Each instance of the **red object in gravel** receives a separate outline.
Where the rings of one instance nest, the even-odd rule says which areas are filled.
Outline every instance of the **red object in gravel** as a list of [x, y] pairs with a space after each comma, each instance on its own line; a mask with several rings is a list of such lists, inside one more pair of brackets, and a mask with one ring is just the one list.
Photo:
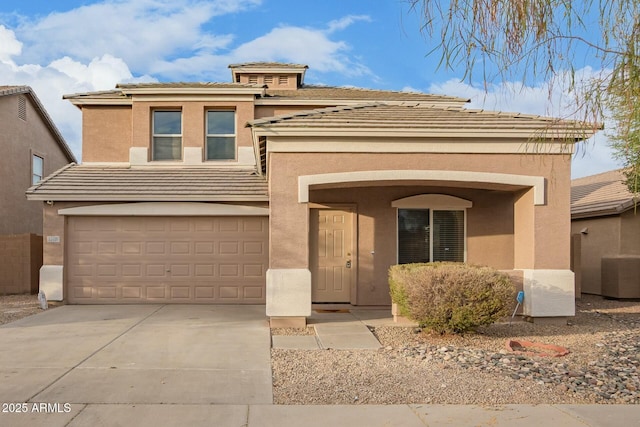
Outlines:
[[507, 349], [511, 352], [518, 354], [545, 357], [561, 357], [569, 354], [569, 350], [563, 347], [555, 345], [539, 343], [521, 340], [507, 340], [506, 345]]

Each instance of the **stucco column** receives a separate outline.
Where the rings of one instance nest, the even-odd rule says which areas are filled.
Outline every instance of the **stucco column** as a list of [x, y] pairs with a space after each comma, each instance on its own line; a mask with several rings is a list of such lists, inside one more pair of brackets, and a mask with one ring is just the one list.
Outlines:
[[523, 271], [523, 288], [525, 295], [523, 311], [524, 315], [534, 318], [575, 316], [575, 288], [574, 275], [570, 268], [570, 221], [568, 193], [564, 188], [554, 188], [553, 195], [543, 204], [534, 205], [533, 189], [524, 190], [514, 198], [514, 268]]
[[52, 202], [52, 204], [43, 203], [43, 264], [40, 269], [39, 286], [39, 291], [44, 292], [47, 300], [54, 301], [62, 301], [64, 296], [63, 271], [63, 264], [65, 248], [65, 218], [57, 213], [58, 209], [65, 206], [63, 204]]
[[307, 203], [298, 203], [298, 177], [286, 163], [275, 152], [270, 159], [269, 175], [270, 197], [270, 264], [267, 272], [266, 295], [266, 314], [272, 318], [308, 317], [311, 313], [311, 274], [309, 268], [309, 213]]

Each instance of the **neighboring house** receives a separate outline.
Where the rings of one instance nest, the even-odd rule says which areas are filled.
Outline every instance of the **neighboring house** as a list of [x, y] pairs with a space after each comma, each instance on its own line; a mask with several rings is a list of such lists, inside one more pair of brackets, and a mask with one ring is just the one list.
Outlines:
[[41, 203], [26, 200], [25, 193], [27, 189], [58, 169], [69, 163], [74, 162], [75, 158], [55, 125], [32, 89], [27, 86], [0, 86], [0, 283], [0, 293], [15, 293], [38, 290], [38, 270], [42, 262], [42, 239], [43, 225], [43, 212]]
[[572, 181], [571, 203], [573, 264], [578, 292], [616, 298], [640, 298], [640, 217], [636, 209], [637, 200], [625, 185], [622, 170], [612, 171], [577, 179]]
[[[29, 199], [49, 202], [45, 206], [45, 234], [57, 243], [45, 243], [44, 287], [49, 297], [73, 303], [264, 303], [273, 324], [302, 324], [311, 313], [311, 302], [385, 306], [390, 303], [386, 270], [395, 263], [447, 260], [489, 265], [519, 276], [526, 292], [524, 312], [531, 317], [574, 316], [574, 277], [570, 269], [570, 163], [573, 144], [592, 133], [576, 123], [534, 116], [464, 109], [465, 99], [427, 94], [304, 85], [305, 65], [273, 63], [231, 64], [233, 83], [159, 83], [118, 85], [116, 90], [65, 96], [83, 112], [83, 165], [73, 165], [54, 174], [29, 191]], [[531, 139], [547, 134], [554, 139]]]

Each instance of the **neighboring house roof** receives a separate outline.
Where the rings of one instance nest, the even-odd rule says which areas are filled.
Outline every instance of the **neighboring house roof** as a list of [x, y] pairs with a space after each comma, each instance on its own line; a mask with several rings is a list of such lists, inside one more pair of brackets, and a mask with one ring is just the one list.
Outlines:
[[263, 128], [267, 133], [271, 130], [280, 136], [287, 132], [308, 134], [312, 132], [332, 133], [346, 135], [356, 132], [361, 133], [369, 131], [379, 133], [389, 132], [395, 135], [436, 136], [465, 136], [479, 138], [491, 137], [497, 135], [535, 138], [580, 140], [591, 136], [595, 130], [592, 126], [573, 121], [562, 120], [534, 115], [466, 109], [459, 107], [446, 107], [436, 104], [409, 102], [401, 104], [375, 103], [318, 109], [259, 119], [249, 122], [247, 126], [255, 128]]
[[31, 87], [26, 85], [18, 86], [0, 86], [0, 96], [6, 96], [19, 94], [23, 94], [29, 96], [45, 124], [48, 128], [61, 149], [67, 158], [69, 162], [77, 162], [76, 158], [67, 144], [64, 138]]
[[188, 167], [154, 166], [135, 168], [127, 166], [104, 166], [71, 164], [61, 169], [27, 190], [28, 200], [77, 201], [261, 201], [268, 201], [267, 181], [252, 169], [197, 167]]
[[571, 193], [571, 213], [572, 219], [586, 218], [619, 214], [634, 207], [637, 201], [624, 183], [623, 169], [620, 169], [572, 180]]

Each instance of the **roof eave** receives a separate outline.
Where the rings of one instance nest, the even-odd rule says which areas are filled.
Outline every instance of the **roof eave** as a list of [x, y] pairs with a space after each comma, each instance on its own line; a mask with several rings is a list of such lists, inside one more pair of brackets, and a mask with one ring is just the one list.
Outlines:
[[478, 136], [479, 128], [434, 129], [394, 128], [368, 128], [364, 127], [348, 128], [305, 127], [279, 126], [268, 126], [256, 125], [249, 122], [246, 127], [251, 127], [258, 136], [268, 136], [312, 137], [316, 136], [329, 137], [341, 137], [358, 136], [428, 138], [466, 137], [487, 138], [495, 137], [502, 138], [516, 138], [528, 140], [545, 139], [544, 143], [572, 144], [580, 141], [587, 137], [578, 136], [573, 132], [560, 133], [555, 131], [553, 137], [542, 138], [537, 129], [516, 130], [512, 129], [481, 129], [482, 135]]
[[239, 94], [244, 95], [248, 94], [255, 95], [263, 95], [265, 91], [265, 87], [168, 87], [164, 88], [154, 87], [143, 87], [141, 88], [124, 88], [122, 90], [125, 95], [220, 95]]
[[190, 201], [207, 202], [246, 202], [269, 201], [268, 195], [221, 195], [217, 196], [207, 195], [164, 195], [160, 196], [136, 194], [128, 195], [114, 195], [92, 194], [66, 194], [39, 192], [36, 189], [35, 192], [27, 193], [27, 199], [34, 201], [65, 201], [86, 202], [124, 201], [128, 202], [135, 201], [151, 201], [166, 202], [177, 201], [186, 202]]

